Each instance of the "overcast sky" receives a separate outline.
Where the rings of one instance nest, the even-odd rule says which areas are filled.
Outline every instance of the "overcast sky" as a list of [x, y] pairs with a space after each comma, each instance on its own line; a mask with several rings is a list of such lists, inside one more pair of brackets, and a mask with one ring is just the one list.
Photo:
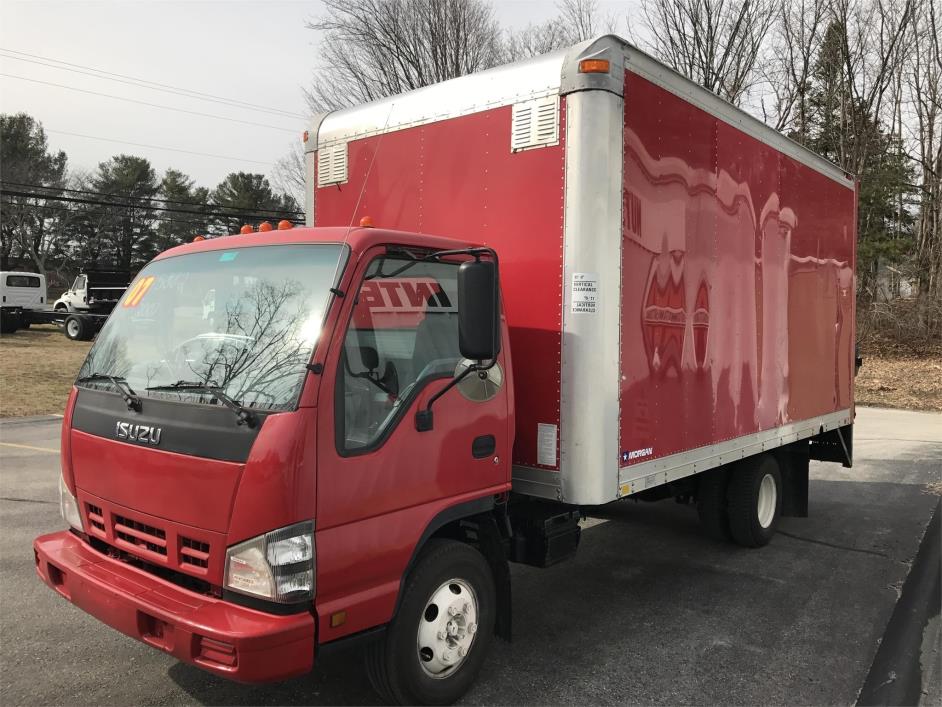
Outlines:
[[[317, 60], [317, 33], [305, 28], [305, 21], [323, 11], [318, 0], [0, 0], [0, 87], [0, 113], [27, 112], [42, 121], [53, 148], [66, 150], [72, 170], [92, 170], [101, 161], [121, 152], [146, 156], [160, 173], [169, 166], [182, 170], [209, 188], [232, 170], [270, 173], [273, 162], [287, 151], [306, 126], [303, 118], [252, 110], [134, 86], [79, 73], [92, 68], [297, 114], [307, 113], [300, 88], [308, 84]], [[553, 0], [498, 0], [494, 3], [501, 25], [517, 27], [544, 20], [556, 14]], [[215, 116], [193, 115], [64, 88], [96, 92]], [[604, 1], [603, 8], [622, 17], [632, 2]], [[72, 63], [73, 72], [49, 65], [50, 60]], [[212, 157], [156, 148], [171, 148], [226, 157]], [[95, 138], [144, 144], [152, 147], [111, 142]]]

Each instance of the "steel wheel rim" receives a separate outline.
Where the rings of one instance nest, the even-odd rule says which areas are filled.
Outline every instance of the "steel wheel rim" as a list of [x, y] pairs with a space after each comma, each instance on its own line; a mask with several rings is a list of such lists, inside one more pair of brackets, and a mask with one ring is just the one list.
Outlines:
[[758, 522], [762, 528], [768, 528], [771, 524], [774, 517], [777, 503], [777, 489], [774, 477], [770, 474], [765, 474], [760, 483], [757, 501], [757, 510]]
[[443, 679], [454, 675], [467, 660], [477, 630], [479, 609], [477, 597], [472, 587], [465, 580], [454, 578], [443, 583], [429, 596], [419, 620], [416, 649], [418, 661], [424, 673], [433, 679]]
[[70, 336], [75, 337], [78, 335], [79, 331], [78, 323], [74, 320], [67, 323], [67, 329]]

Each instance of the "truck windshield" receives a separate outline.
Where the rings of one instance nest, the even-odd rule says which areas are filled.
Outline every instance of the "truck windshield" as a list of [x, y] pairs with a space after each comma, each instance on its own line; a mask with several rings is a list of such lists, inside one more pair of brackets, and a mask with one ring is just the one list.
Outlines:
[[323, 323], [328, 296], [344, 252], [339, 244], [242, 247], [182, 255], [152, 262], [135, 279], [90, 351], [79, 374], [80, 387], [114, 390], [98, 376], [120, 377], [141, 397], [209, 403], [213, 394], [187, 386], [172, 388], [179, 381], [194, 382], [221, 391], [241, 406], [271, 410], [293, 409]]

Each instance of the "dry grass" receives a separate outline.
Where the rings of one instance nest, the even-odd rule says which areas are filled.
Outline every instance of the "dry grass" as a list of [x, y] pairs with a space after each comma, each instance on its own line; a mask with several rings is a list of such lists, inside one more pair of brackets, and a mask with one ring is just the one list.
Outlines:
[[921, 356], [885, 353], [870, 355], [864, 354], [864, 362], [856, 381], [856, 403], [862, 405], [942, 412], [942, 354], [937, 353]]
[[0, 341], [0, 417], [6, 417], [62, 413], [72, 384], [90, 346], [90, 342], [80, 342], [68, 340], [60, 329], [52, 325], [34, 326], [27, 330], [22, 330], [10, 335], [4, 335]]

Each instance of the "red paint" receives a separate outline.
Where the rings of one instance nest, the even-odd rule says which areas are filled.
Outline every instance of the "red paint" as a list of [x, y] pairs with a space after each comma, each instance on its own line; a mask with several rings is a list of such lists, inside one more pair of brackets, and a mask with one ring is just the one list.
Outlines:
[[316, 226], [346, 226], [369, 214], [378, 226], [447, 236], [493, 246], [500, 255], [503, 302], [510, 328], [510, 344], [518, 361], [528, 362], [514, 374], [517, 407], [516, 441], [512, 461], [536, 467], [537, 423], [559, 424], [559, 388], [562, 279], [565, 99], [561, 101], [560, 144], [517, 153], [510, 153], [511, 107], [507, 106], [348, 142], [349, 178], [347, 184], [316, 189]]
[[[855, 193], [638, 76], [627, 73], [625, 90], [622, 322], [621, 450], [652, 447], [653, 454], [638, 461], [665, 456], [852, 406], [853, 293]], [[633, 336], [640, 323], [643, 336]]]

